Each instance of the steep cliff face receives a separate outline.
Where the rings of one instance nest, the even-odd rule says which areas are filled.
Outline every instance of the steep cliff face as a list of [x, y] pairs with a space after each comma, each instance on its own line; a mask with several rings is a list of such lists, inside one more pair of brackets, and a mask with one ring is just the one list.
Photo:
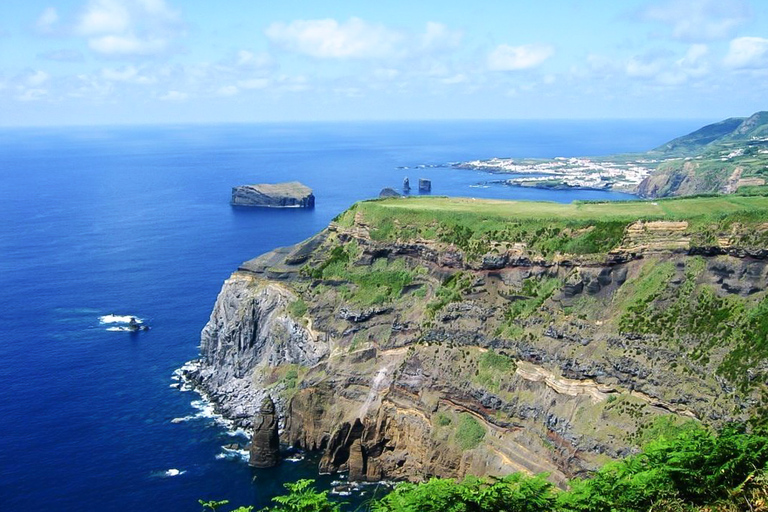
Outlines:
[[[684, 220], [643, 205], [624, 205], [621, 215], [584, 214], [584, 210], [547, 210], [541, 219], [510, 203], [473, 203], [440, 199], [394, 200], [360, 204], [346, 212], [321, 234], [295, 247], [279, 249], [246, 263], [224, 284], [201, 340], [201, 367], [191, 375], [224, 412], [246, 427], [265, 393], [275, 397], [284, 428], [281, 440], [295, 446], [322, 452], [321, 471], [349, 471], [352, 479], [459, 477], [469, 474], [505, 474], [513, 471], [548, 472], [556, 483], [633, 451], [649, 436], [689, 420], [715, 424], [764, 415], [768, 369], [768, 302], [768, 201], [756, 197], [745, 215], [741, 210]], [[662, 204], [664, 211], [711, 210], [697, 202]]]

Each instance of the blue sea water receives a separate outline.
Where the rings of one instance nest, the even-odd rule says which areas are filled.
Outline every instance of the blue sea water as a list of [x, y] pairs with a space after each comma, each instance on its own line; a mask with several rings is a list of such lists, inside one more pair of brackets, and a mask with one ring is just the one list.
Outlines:
[[[698, 121], [556, 121], [288, 124], [18, 129], [0, 129], [0, 509], [7, 511], [199, 511], [198, 499], [228, 499], [234, 504], [264, 506], [284, 482], [316, 475], [314, 461], [286, 462], [274, 470], [251, 470], [239, 457], [222, 457], [224, 444], [243, 441], [207, 416], [173, 422], [199, 413], [191, 404], [199, 397], [170, 388], [172, 371], [196, 356], [199, 337], [223, 280], [243, 261], [278, 246], [296, 243], [325, 227], [334, 216], [358, 200], [373, 197], [385, 186], [399, 187], [404, 176], [432, 178], [434, 194], [569, 202], [576, 199], [624, 199], [627, 195], [590, 191], [544, 191], [501, 186], [471, 187], [491, 177], [480, 172], [418, 166], [498, 156], [531, 157], [597, 155], [648, 149], [701, 125]], [[298, 180], [312, 187], [318, 200], [315, 210], [242, 210], [229, 207], [230, 187], [236, 184]], [[112, 313], [139, 316], [153, 327], [146, 333], [110, 332], [98, 317]]]

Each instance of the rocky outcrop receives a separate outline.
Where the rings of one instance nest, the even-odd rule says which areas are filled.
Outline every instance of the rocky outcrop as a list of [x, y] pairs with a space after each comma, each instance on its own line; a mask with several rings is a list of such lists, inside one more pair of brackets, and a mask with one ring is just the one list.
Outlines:
[[385, 188], [380, 191], [379, 196], [379, 197], [383, 198], [394, 197], [402, 197], [400, 196], [402, 195], [392, 188], [388, 187]]
[[315, 201], [312, 189], [298, 182], [285, 182], [287, 183], [245, 185], [233, 187], [232, 192], [231, 205], [236, 206], [268, 207], [279, 208], [313, 208]]
[[420, 178], [422, 179], [419, 179], [419, 192], [422, 193], [430, 193], [431, 191], [431, 181], [432, 180]]
[[280, 460], [279, 453], [280, 447], [278, 429], [278, 418], [275, 405], [271, 397], [267, 396], [262, 401], [259, 411], [254, 418], [252, 427], [253, 431], [249, 453], [249, 465], [258, 468], [267, 468], [276, 466]]
[[[696, 420], [714, 424], [744, 420], [762, 405], [768, 362], [750, 347], [747, 333], [756, 332], [768, 285], [768, 250], [763, 228], [728, 225], [727, 232], [710, 232], [705, 239], [685, 221], [641, 221], [628, 223], [619, 247], [603, 255], [556, 254], [544, 257], [512, 242], [479, 255], [437, 238], [384, 239], [364, 214], [351, 212], [352, 223], [335, 223], [319, 235], [294, 247], [278, 249], [246, 263], [225, 282], [201, 339], [201, 365], [189, 375], [217, 404], [219, 410], [245, 428], [259, 425], [256, 407], [269, 395], [274, 397], [284, 444], [320, 453], [321, 472], [348, 471], [352, 480], [402, 479], [418, 480], [433, 476], [460, 478], [468, 474], [503, 475], [514, 471], [547, 472], [556, 484], [637, 450], [645, 433], [665, 417], [664, 425]], [[739, 369], [739, 357], [748, 357], [749, 371]], [[410, 228], [400, 219], [393, 219], [401, 231]]]

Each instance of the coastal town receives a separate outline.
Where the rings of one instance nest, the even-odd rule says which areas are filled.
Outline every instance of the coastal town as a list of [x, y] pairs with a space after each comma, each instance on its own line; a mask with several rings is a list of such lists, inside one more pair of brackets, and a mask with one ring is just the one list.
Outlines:
[[513, 186], [522, 186], [542, 188], [569, 188], [630, 191], [635, 189], [659, 164], [659, 160], [651, 159], [630, 159], [625, 161], [617, 159], [600, 159], [581, 157], [558, 157], [550, 160], [542, 160], [499, 158], [472, 161], [454, 164], [453, 168], [478, 170], [496, 174], [511, 174], [516, 176], [496, 181]]

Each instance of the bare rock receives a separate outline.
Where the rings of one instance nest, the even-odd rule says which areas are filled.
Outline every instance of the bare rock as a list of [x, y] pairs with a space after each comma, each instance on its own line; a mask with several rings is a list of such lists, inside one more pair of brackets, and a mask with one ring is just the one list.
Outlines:
[[261, 468], [267, 468], [276, 466], [279, 462], [279, 446], [278, 419], [275, 405], [271, 398], [267, 395], [261, 403], [260, 411], [254, 416], [253, 425], [253, 434], [251, 443], [249, 464], [254, 467]]

